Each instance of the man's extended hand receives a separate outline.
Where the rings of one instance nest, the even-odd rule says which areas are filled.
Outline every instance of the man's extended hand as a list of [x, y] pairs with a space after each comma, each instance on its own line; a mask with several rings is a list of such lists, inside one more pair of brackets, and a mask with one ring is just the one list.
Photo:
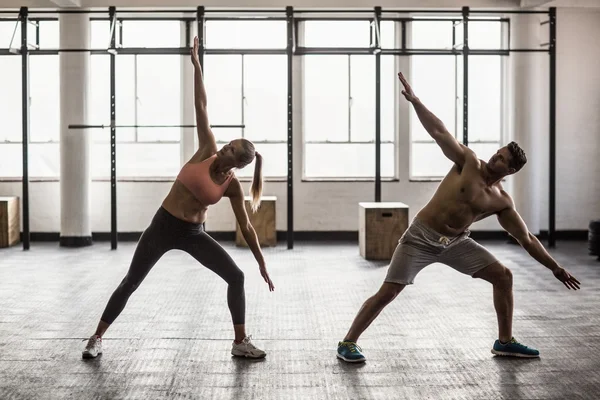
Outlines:
[[580, 289], [580, 282], [568, 272], [568, 271], [561, 267], [557, 267], [553, 272], [554, 276], [564, 284], [569, 290], [572, 289], [576, 290]]
[[418, 100], [418, 99], [414, 94], [414, 93], [411, 87], [401, 72], [399, 72], [398, 75], [399, 78], [404, 87], [404, 90], [402, 90], [402, 93], [409, 102], [413, 102]]

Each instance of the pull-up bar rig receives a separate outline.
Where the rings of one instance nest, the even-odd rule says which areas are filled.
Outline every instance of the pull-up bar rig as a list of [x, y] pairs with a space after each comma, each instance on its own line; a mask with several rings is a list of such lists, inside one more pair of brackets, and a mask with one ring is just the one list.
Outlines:
[[[110, 21], [110, 39], [107, 49], [59, 49], [55, 50], [29, 49], [27, 26], [30, 15], [83, 14], [106, 14], [105, 10], [29, 10], [27, 6], [13, 11], [1, 10], [0, 15], [18, 13], [21, 24], [21, 49], [0, 50], [0, 55], [20, 54], [22, 59], [23, 155], [23, 247], [26, 251], [30, 246], [28, 149], [29, 127], [29, 108], [28, 55], [33, 54], [57, 54], [61, 52], [84, 52], [110, 55], [111, 125], [69, 125], [69, 129], [111, 129], [111, 249], [117, 249], [116, 186], [116, 128], [133, 126], [117, 125], [115, 121], [116, 106], [115, 58], [119, 54], [189, 54], [189, 46], [182, 48], [123, 48], [116, 45], [116, 26], [122, 20], [177, 20], [189, 22], [195, 21], [200, 42], [199, 54], [200, 64], [204, 65], [204, 54], [286, 54], [288, 63], [288, 118], [287, 223], [287, 237], [288, 249], [293, 248], [293, 161], [292, 65], [293, 55], [324, 54], [361, 54], [374, 55], [376, 64], [376, 111], [381, 108], [380, 79], [381, 55], [409, 56], [414, 55], [463, 55], [463, 143], [468, 146], [468, 56], [485, 55], [506, 55], [517, 52], [545, 52], [549, 54], [550, 68], [549, 140], [550, 144], [549, 203], [549, 218], [548, 247], [555, 247], [556, 135], [556, 7], [551, 7], [547, 11], [535, 10], [473, 10], [466, 6], [459, 10], [413, 9], [385, 9], [380, 8], [341, 10], [297, 9], [292, 8], [260, 10], [210, 9], [200, 6], [195, 9], [123, 10], [124, 15], [143, 14], [185, 14], [194, 13], [195, 17], [117, 17], [115, 6], [108, 8], [108, 18], [91, 17]], [[500, 15], [505, 14], [547, 14], [549, 18], [540, 25], [549, 24], [549, 42], [544, 44], [547, 48], [541, 49], [470, 49], [468, 44], [470, 15]], [[286, 20], [286, 49], [206, 49], [204, 37], [204, 23], [209, 20]], [[336, 20], [340, 19], [368, 19], [372, 26], [372, 45], [366, 48], [310, 48], [297, 45], [297, 22], [309, 20]], [[406, 45], [406, 22], [423, 20], [450, 21], [463, 23], [463, 41], [461, 49], [409, 49]], [[380, 21], [394, 21], [402, 24], [402, 48], [387, 49], [381, 47]], [[381, 126], [380, 113], [376, 112], [375, 129], [375, 202], [381, 202]], [[461, 15], [455, 19], [400, 17], [397, 14], [428, 14]], [[368, 15], [368, 18], [352, 17], [342, 18], [309, 16], [312, 14], [321, 15], [341, 14]], [[169, 125], [168, 127], [195, 127], [193, 125]], [[53, 18], [41, 17], [36, 20], [50, 20]], [[499, 22], [509, 22], [505, 19], [493, 19]], [[160, 124], [145, 127], [167, 127]], [[486, 18], [477, 18], [472, 21], [484, 21]]]

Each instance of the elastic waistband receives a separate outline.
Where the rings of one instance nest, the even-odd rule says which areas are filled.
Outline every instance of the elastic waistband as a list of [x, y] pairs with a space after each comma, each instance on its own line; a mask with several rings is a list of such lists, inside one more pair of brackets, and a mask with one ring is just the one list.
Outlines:
[[451, 241], [452, 240], [461, 236], [463, 235], [450, 236], [444, 235], [443, 235], [427, 225], [426, 223], [419, 219], [415, 217], [412, 222], [411, 224], [423, 231], [431, 237], [437, 241], [441, 238], [446, 238]]
[[161, 206], [157, 211], [155, 218], [167, 223], [171, 226], [179, 229], [193, 231], [204, 230], [204, 224], [188, 222], [180, 219], [174, 216]]

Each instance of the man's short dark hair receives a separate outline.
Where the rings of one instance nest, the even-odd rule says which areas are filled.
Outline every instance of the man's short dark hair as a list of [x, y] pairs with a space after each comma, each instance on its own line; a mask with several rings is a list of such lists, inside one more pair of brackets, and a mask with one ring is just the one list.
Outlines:
[[509, 162], [509, 167], [515, 169], [515, 171], [519, 171], [527, 162], [527, 158], [524, 151], [516, 142], [512, 141], [507, 146], [508, 149], [511, 155], [510, 164]]

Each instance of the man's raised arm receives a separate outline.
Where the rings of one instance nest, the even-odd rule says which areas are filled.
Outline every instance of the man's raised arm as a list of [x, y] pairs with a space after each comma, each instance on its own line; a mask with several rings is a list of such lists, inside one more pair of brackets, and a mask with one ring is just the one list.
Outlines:
[[443, 122], [438, 118], [429, 110], [425, 106], [414, 93], [412, 89], [401, 72], [397, 74], [404, 87], [402, 93], [408, 101], [412, 104], [419, 119], [425, 129], [441, 148], [445, 156], [462, 168], [468, 156], [476, 157], [474, 153], [467, 147], [459, 143], [447, 130]]

